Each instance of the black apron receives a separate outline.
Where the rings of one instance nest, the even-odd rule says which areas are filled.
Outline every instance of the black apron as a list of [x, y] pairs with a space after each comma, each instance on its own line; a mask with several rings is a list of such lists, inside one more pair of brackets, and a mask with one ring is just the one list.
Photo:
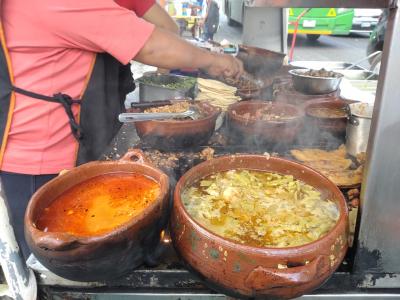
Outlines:
[[[68, 117], [72, 133], [79, 143], [79, 147], [76, 159], [77, 165], [93, 160], [97, 160], [120, 129], [121, 125], [118, 121], [118, 114], [125, 111], [124, 102], [126, 95], [135, 88], [129, 64], [125, 66], [108, 54], [97, 54], [88, 80], [86, 88], [81, 99], [73, 99], [69, 96], [60, 92], [50, 97], [32, 92], [26, 87], [17, 87], [13, 85], [12, 70], [7, 50], [3, 28], [0, 21], [0, 36], [1, 40], [0, 59], [0, 137], [2, 141], [0, 152], [0, 167], [2, 161], [12, 118], [15, 99], [15, 93], [20, 93], [39, 100], [59, 103], [63, 106]], [[73, 105], [80, 105], [79, 121], [75, 119], [71, 109]]]

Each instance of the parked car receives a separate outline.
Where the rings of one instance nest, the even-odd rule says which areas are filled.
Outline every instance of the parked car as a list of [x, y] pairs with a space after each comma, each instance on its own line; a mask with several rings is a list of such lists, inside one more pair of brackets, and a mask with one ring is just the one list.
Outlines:
[[[379, 51], [383, 51], [384, 39], [388, 20], [389, 12], [388, 10], [384, 10], [381, 15], [379, 19], [378, 23], [375, 28], [372, 32], [370, 36], [367, 48], [367, 54], [368, 56], [375, 52]], [[371, 65], [370, 69], [375, 72], [379, 74], [381, 55], [376, 56], [372, 57], [369, 61]]]
[[370, 36], [368, 45], [367, 50], [367, 55], [369, 55], [377, 51], [382, 51], [383, 49], [384, 38], [386, 30], [388, 18], [389, 13], [388, 10], [384, 10], [381, 15], [375, 28], [372, 32]]
[[380, 17], [382, 13], [382, 9], [354, 9], [354, 14], [352, 28], [351, 32], [372, 32], [373, 30], [377, 25]]

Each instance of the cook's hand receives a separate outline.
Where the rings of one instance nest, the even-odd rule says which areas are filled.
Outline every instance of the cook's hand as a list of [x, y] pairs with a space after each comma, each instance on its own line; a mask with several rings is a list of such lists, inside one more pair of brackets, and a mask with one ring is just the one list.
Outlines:
[[213, 57], [209, 66], [205, 71], [210, 75], [214, 77], [233, 78], [237, 80], [244, 72], [243, 66], [243, 62], [230, 55], [214, 53], [212, 53]]

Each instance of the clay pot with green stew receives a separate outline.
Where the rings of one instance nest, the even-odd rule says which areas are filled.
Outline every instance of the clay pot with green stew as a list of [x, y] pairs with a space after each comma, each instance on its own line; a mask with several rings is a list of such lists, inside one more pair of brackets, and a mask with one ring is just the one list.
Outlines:
[[[293, 298], [316, 289], [328, 279], [341, 263], [348, 247], [348, 214], [344, 197], [338, 188], [327, 178], [310, 168], [288, 160], [262, 155], [231, 155], [213, 159], [200, 164], [188, 171], [178, 182], [174, 194], [174, 203], [171, 221], [171, 232], [173, 243], [178, 253], [190, 268], [200, 276], [209, 287], [232, 297], [270, 299], [269, 297], [283, 299]], [[243, 240], [226, 236], [201, 222], [199, 216], [213, 216], [216, 210], [221, 208], [219, 200], [223, 198], [225, 205], [217, 214], [218, 220], [227, 218], [231, 214], [230, 210], [239, 209], [239, 213], [243, 213], [239, 207], [245, 203], [243, 195], [252, 193], [258, 183], [254, 180], [234, 206], [232, 194], [236, 185], [235, 181], [219, 194], [213, 190], [208, 190], [213, 174], [228, 172], [239, 172], [246, 171], [277, 174], [297, 180], [319, 192], [318, 201], [327, 201], [336, 206], [337, 212], [336, 217], [325, 233], [311, 242], [294, 246], [254, 246], [252, 235], [244, 236]], [[186, 191], [191, 188], [205, 186], [205, 191], [215, 198], [209, 207], [202, 201], [197, 202], [203, 208], [196, 211], [196, 217], [192, 214], [186, 201], [194, 199], [185, 199]], [[237, 220], [225, 221], [224, 226], [234, 224]], [[220, 182], [216, 189], [217, 191], [227, 182]], [[283, 220], [274, 220], [276, 225]], [[256, 219], [246, 221], [258, 223]], [[264, 200], [257, 204], [260, 206]], [[255, 211], [260, 207], [254, 207]]]

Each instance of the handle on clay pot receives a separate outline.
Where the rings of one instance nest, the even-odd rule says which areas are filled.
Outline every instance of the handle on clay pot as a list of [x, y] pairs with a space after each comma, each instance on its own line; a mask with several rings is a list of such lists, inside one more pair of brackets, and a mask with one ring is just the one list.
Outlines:
[[67, 234], [54, 233], [50, 233], [46, 232], [48, 233], [37, 235], [35, 241], [36, 246], [44, 250], [57, 251], [61, 251], [70, 250], [76, 248], [82, 244], [76, 239], [77, 238]]
[[147, 159], [145, 155], [142, 150], [138, 149], [129, 149], [125, 155], [120, 159], [120, 161], [127, 162], [136, 162], [140, 164], [148, 164], [150, 163]]
[[328, 273], [331, 269], [330, 264], [330, 260], [328, 256], [318, 256], [316, 259], [303, 266], [282, 269], [274, 268], [265, 268], [261, 266], [258, 267], [251, 272], [245, 280], [246, 287], [255, 290], [265, 290], [278, 287], [293, 287], [309, 283], [320, 278], [324, 274]]

